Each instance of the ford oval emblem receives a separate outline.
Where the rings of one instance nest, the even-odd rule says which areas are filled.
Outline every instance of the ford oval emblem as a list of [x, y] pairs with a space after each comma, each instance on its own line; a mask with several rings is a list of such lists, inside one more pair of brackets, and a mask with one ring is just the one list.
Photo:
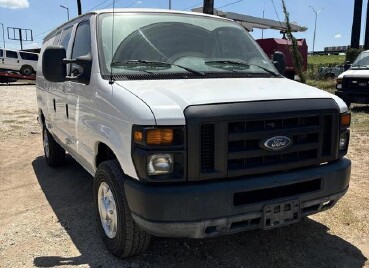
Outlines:
[[261, 144], [263, 148], [269, 151], [280, 151], [288, 148], [292, 145], [292, 141], [289, 137], [283, 136], [276, 136], [271, 138], [270, 138], [262, 142], [262, 144]]

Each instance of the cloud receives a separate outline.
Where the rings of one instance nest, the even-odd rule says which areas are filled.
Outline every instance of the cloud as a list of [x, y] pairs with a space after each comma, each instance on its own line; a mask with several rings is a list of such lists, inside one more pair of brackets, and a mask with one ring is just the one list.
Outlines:
[[13, 9], [24, 8], [28, 8], [30, 5], [28, 0], [0, 0], [0, 7]]
[[337, 34], [333, 37], [337, 39], [342, 38], [342, 34], [338, 33], [340, 34]]

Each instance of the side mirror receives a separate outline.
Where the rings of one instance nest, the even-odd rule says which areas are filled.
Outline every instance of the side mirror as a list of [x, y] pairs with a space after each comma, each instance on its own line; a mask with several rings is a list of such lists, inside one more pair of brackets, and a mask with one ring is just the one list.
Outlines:
[[77, 75], [74, 77], [68, 77], [69, 80], [77, 80], [77, 81], [82, 83], [89, 84], [90, 79], [91, 75], [92, 59], [90, 52], [89, 54], [82, 56], [79, 57], [75, 59], [64, 59], [63, 62], [65, 64], [72, 64], [72, 69], [74, 69], [74, 64], [80, 66], [83, 70], [79, 70], [81, 68], [75, 68], [75, 70], [78, 70]]
[[43, 53], [42, 62], [42, 72], [46, 80], [52, 82], [62, 82], [66, 81], [66, 69], [65, 65], [62, 60], [66, 58], [66, 52], [64, 48], [60, 46], [48, 46]]
[[344, 71], [346, 71], [351, 68], [352, 64], [351, 65], [349, 61], [346, 61], [344, 65]]
[[281, 75], [285, 76], [286, 66], [286, 61], [285, 56], [282, 52], [278, 51], [275, 51], [273, 55], [273, 62], [278, 71]]

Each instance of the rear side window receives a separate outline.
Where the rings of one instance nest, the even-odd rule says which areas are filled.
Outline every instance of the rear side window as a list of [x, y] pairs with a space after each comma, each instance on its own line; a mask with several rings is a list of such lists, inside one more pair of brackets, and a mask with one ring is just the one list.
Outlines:
[[23, 60], [39, 61], [38, 60], [38, 55], [36, 54], [27, 53], [23, 52], [20, 52], [20, 55]]
[[69, 27], [64, 29], [61, 35], [60, 41], [59, 45], [63, 47], [67, 50], [69, 42], [71, 38], [71, 35], [73, 27], [71, 26]]
[[17, 52], [13, 51], [8, 51], [7, 49], [6, 53], [6, 57], [9, 58], [13, 58], [17, 59], [18, 57]]

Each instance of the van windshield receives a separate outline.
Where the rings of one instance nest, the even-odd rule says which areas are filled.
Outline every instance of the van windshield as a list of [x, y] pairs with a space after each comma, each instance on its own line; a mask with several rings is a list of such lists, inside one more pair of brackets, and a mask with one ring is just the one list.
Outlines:
[[369, 67], [369, 52], [365, 51], [365, 52], [360, 53], [356, 60], [353, 63], [351, 68], [354, 69], [368, 69]]
[[245, 29], [236, 23], [226, 20], [194, 15], [161, 13], [114, 13], [114, 31], [113, 28], [113, 13], [104, 13], [99, 16], [98, 33], [99, 54], [101, 71], [103, 75], [109, 75], [111, 70], [114, 75], [134, 76], [139, 75], [159, 75], [191, 73], [195, 75], [204, 76], [211, 73], [222, 74], [237, 74], [241, 76], [257, 74], [265, 76], [278, 76], [277, 71], [271, 62]]

